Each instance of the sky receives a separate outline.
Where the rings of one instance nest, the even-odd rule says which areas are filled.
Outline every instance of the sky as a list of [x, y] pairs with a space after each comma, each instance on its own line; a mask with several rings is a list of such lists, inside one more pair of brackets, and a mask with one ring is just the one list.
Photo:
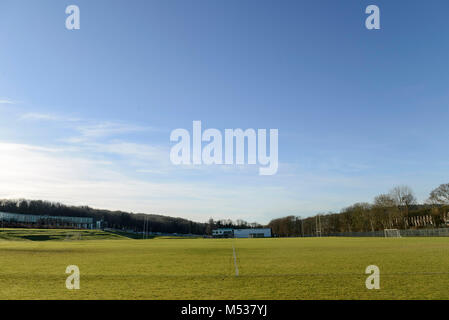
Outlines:
[[[306, 216], [338, 210], [357, 202], [371, 202], [376, 195], [387, 192], [397, 185], [409, 185], [422, 203], [432, 189], [449, 181], [449, 107], [449, 25], [447, 21], [448, 0], [413, 1], [355, 0], [226, 0], [135, 0], [129, 1], [39, 0], [1, 0], [0, 5], [0, 198], [43, 199], [73, 205], [161, 214], [203, 221], [214, 219], [243, 219], [250, 222], [268, 223], [271, 219], [288, 215]], [[204, 129], [279, 129], [279, 169], [276, 175], [260, 176], [256, 165], [204, 165], [176, 166], [170, 162], [170, 133], [179, 127], [192, 132], [192, 121], [201, 121]], [[367, 30], [365, 8], [372, 3], [380, 8], [380, 30]], [[76, 4], [80, 9], [80, 30], [67, 30], [65, 8]]]

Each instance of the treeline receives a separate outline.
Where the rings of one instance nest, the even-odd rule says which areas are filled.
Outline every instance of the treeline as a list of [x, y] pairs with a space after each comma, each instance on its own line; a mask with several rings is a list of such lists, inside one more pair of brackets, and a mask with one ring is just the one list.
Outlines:
[[140, 233], [146, 225], [146, 231], [166, 233], [193, 234], [205, 235], [209, 224], [195, 222], [185, 219], [152, 214], [132, 213], [121, 211], [113, 211], [100, 209], [96, 209], [86, 206], [68, 206], [60, 203], [38, 200], [31, 200], [19, 199], [17, 200], [0, 200], [0, 211], [4, 212], [33, 215], [61, 216], [80, 217], [92, 217], [96, 221], [104, 221], [106, 226], [110, 228], [135, 231]]
[[318, 214], [304, 219], [294, 216], [290, 216], [272, 220], [269, 225], [276, 236], [306, 236], [329, 235], [345, 232], [362, 232], [377, 231], [387, 229], [411, 229], [445, 227], [449, 225], [449, 184], [443, 184], [432, 191], [425, 204], [418, 204], [412, 189], [406, 186], [399, 186], [392, 189], [389, 193], [376, 196], [372, 203], [358, 203], [343, 209], [337, 213]]

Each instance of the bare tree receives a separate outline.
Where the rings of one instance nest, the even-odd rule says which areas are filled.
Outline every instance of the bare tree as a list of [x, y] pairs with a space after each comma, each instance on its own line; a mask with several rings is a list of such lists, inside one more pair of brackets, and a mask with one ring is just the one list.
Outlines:
[[382, 194], [374, 197], [373, 211], [379, 224], [378, 228], [381, 229], [392, 228], [394, 224], [394, 221], [400, 218], [400, 213], [396, 204], [395, 200], [391, 194]]
[[395, 201], [391, 195], [389, 194], [383, 194], [376, 196], [374, 199], [374, 206], [382, 208], [390, 208], [395, 206], [396, 205]]
[[397, 186], [390, 191], [390, 195], [395, 202], [398, 207], [403, 207], [407, 208], [411, 205], [416, 203], [416, 198], [411, 188], [407, 186]]
[[403, 221], [403, 218], [408, 217], [409, 208], [411, 204], [416, 204], [417, 201], [411, 188], [407, 186], [403, 185], [405, 186], [398, 186], [394, 188], [390, 191], [390, 196], [394, 199], [395, 203], [401, 212], [402, 217], [401, 221]]
[[214, 222], [213, 218], [211, 218], [208, 221], [207, 225], [206, 223], [206, 233], [207, 235], [211, 235], [212, 234], [212, 230], [213, 230], [215, 226], [215, 222]]
[[428, 200], [430, 203], [437, 204], [449, 204], [449, 184], [441, 184], [441, 185], [432, 191], [431, 192]]

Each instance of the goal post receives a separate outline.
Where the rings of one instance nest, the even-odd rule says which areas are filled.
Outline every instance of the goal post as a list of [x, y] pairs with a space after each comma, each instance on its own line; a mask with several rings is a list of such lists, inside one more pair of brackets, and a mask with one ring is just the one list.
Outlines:
[[385, 238], [399, 238], [401, 237], [400, 230], [398, 229], [384, 229], [384, 234]]
[[66, 236], [64, 240], [67, 241], [78, 241], [82, 239], [82, 236], [80, 232], [74, 232], [72, 233], [67, 233]]

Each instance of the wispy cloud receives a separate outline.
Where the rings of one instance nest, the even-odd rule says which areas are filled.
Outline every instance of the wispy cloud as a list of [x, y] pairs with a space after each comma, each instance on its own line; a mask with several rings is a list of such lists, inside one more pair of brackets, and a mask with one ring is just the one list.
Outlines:
[[46, 113], [32, 112], [27, 112], [19, 116], [19, 119], [25, 121], [31, 121], [40, 122], [42, 121], [58, 123], [63, 123], [66, 128], [78, 133], [70, 137], [61, 139], [61, 141], [68, 143], [83, 143], [95, 140], [101, 138], [109, 138], [131, 133], [155, 131], [157, 130], [152, 127], [144, 126], [118, 121], [97, 121], [90, 119], [85, 119], [71, 116]]
[[[155, 139], [148, 139], [148, 132], [159, 131], [152, 127], [118, 121], [99, 121], [46, 113], [28, 112], [18, 118], [39, 131], [44, 130], [46, 140], [31, 140], [32, 144], [13, 144], [0, 141], [0, 152], [5, 155], [0, 161], [0, 197], [22, 197], [66, 202], [70, 204], [83, 204], [111, 209], [119, 209], [180, 216], [202, 221], [212, 218], [238, 218], [265, 223], [267, 218], [298, 210], [313, 213], [314, 206], [322, 208], [337, 202], [331, 199], [332, 193], [324, 191], [337, 188], [343, 193], [360, 187], [363, 183], [357, 176], [367, 168], [357, 163], [348, 165], [336, 160], [330, 163], [324, 163], [317, 171], [317, 164], [310, 163], [310, 167], [298, 168], [281, 163], [279, 174], [268, 179], [259, 176], [255, 166], [175, 166], [169, 161], [170, 143], [158, 145]], [[325, 198], [314, 199], [312, 192], [319, 192]], [[346, 177], [343, 173], [354, 172], [355, 177]], [[316, 202], [311, 203], [312, 197]]]
[[9, 99], [1, 99], [0, 97], [0, 104], [7, 104], [12, 105], [17, 104], [17, 102]]
[[146, 179], [146, 175], [134, 176], [114, 161], [107, 161], [81, 155], [76, 150], [72, 151], [62, 148], [48, 148], [26, 144], [15, 144], [0, 141], [0, 152], [4, 155], [0, 159], [0, 198], [20, 198], [41, 199], [64, 202], [68, 204], [83, 205], [112, 209], [119, 209], [137, 212], [157, 213], [190, 218], [199, 221], [206, 221], [211, 215], [215, 218], [241, 218], [251, 220], [257, 220], [257, 213], [268, 208], [274, 209], [282, 198], [281, 191], [271, 187], [260, 186], [257, 190], [243, 185], [237, 186], [217, 185], [215, 180], [205, 181], [185, 181], [174, 179], [156, 182]]
[[[127, 123], [122, 121], [97, 121], [90, 119], [86, 119], [64, 115], [36, 112], [29, 112], [19, 115], [19, 120], [35, 122], [37, 126], [43, 128], [49, 132], [59, 132], [55, 135], [55, 140], [51, 141], [47, 140], [46, 143], [55, 145], [66, 150], [76, 151], [79, 155], [92, 156], [102, 158], [114, 157], [114, 162], [126, 162], [126, 165], [134, 172], [140, 169], [151, 169], [153, 173], [160, 173], [169, 171], [169, 146], [160, 146], [134, 142], [135, 137], [129, 137], [128, 134], [137, 133], [146, 133], [158, 130], [156, 128]], [[42, 127], [41, 122], [51, 122]]]
[[113, 122], [103, 122], [101, 123], [89, 124], [76, 127], [83, 137], [88, 138], [96, 138], [114, 135], [118, 135], [123, 134], [135, 132], [143, 132], [151, 129], [148, 127], [141, 126], [123, 123]]
[[21, 121], [22, 120], [26, 120], [45, 121], [50, 121], [69, 122], [77, 122], [81, 121], [81, 119], [72, 117], [65, 117], [53, 114], [37, 113], [31, 112], [33, 113], [26, 113], [20, 116]]

